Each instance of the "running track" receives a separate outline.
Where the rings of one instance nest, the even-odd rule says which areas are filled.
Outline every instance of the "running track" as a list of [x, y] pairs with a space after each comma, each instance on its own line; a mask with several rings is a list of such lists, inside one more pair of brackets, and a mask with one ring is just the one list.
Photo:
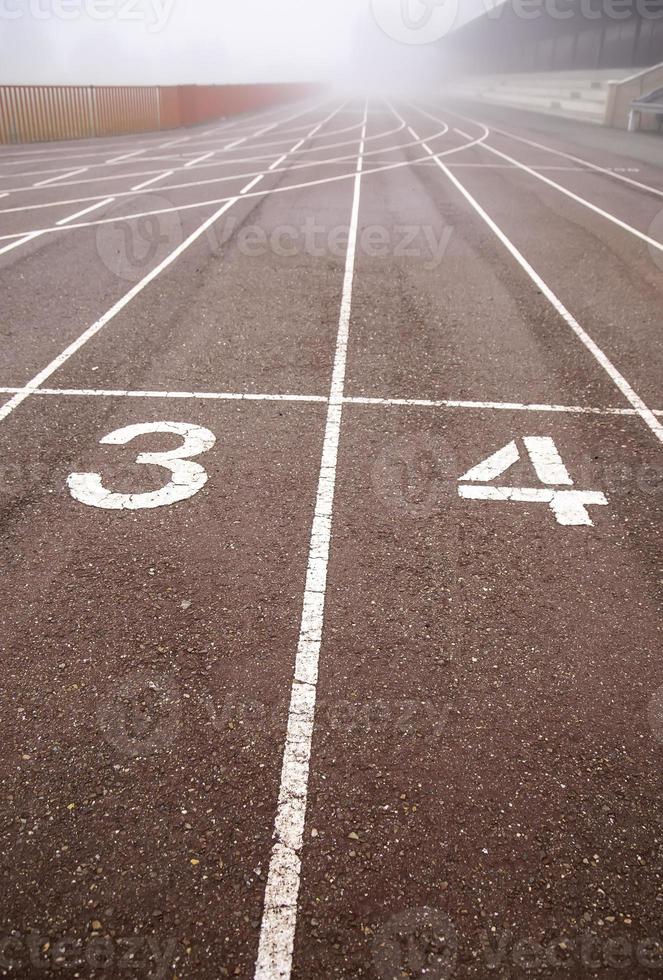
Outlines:
[[4, 148], [0, 155], [1, 394], [0, 485], [4, 709], [0, 722], [3, 850], [0, 975], [321, 978], [576, 976], [649, 976], [661, 969], [663, 672], [660, 619], [662, 463], [663, 169], [539, 136], [515, 117], [504, 129], [437, 102], [346, 101], [329, 97], [191, 130], [97, 141]]

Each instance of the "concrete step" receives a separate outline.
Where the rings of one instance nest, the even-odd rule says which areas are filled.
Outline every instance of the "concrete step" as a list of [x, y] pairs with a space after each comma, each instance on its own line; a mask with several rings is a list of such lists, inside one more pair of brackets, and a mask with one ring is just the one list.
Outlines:
[[445, 90], [451, 95], [502, 105], [600, 124], [604, 119], [609, 90], [608, 82], [629, 76], [631, 69], [591, 71], [524, 73], [482, 76], [467, 76], [447, 86]]

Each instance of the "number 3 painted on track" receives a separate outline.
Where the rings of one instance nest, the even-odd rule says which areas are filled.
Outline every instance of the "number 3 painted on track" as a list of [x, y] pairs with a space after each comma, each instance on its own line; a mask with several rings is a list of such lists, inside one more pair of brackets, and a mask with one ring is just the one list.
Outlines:
[[113, 510], [154, 508], [190, 498], [201, 490], [207, 481], [207, 471], [199, 464], [190, 459], [214, 447], [216, 438], [210, 430], [190, 423], [163, 421], [136, 424], [115, 430], [101, 439], [100, 444], [125, 445], [140, 435], [148, 433], [173, 433], [183, 438], [183, 444], [172, 450], [161, 452], [142, 452], [135, 459], [136, 464], [154, 464], [164, 467], [172, 473], [172, 478], [167, 485], [156, 491], [132, 494], [111, 492], [103, 486], [100, 473], [74, 473], [68, 477], [67, 482], [71, 495], [80, 502], [89, 506]]

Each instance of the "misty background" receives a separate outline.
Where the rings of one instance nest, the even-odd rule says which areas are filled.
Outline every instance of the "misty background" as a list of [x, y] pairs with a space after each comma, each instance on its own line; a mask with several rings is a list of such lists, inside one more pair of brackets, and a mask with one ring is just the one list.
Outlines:
[[[0, 84], [91, 84], [95, 85], [206, 84], [319, 81], [349, 86], [426, 84], [440, 75], [439, 50], [437, 43], [405, 44], [387, 35], [376, 21], [374, 3], [409, 4], [412, 16], [425, 16], [429, 0], [0, 0]], [[454, 29], [503, 0], [431, 0], [450, 5]]]

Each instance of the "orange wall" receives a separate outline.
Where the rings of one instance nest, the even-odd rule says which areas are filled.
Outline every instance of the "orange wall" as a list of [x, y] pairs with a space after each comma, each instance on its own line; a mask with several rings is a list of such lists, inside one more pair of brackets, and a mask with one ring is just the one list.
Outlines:
[[0, 143], [10, 144], [114, 135], [177, 128], [314, 95], [322, 89], [318, 86], [302, 84], [209, 86], [201, 85], [157, 87], [87, 86], [0, 86]]
[[223, 86], [178, 86], [180, 107], [180, 125], [188, 125], [203, 122], [227, 115], [231, 115], [309, 96], [315, 92], [315, 87], [310, 85], [245, 85]]

